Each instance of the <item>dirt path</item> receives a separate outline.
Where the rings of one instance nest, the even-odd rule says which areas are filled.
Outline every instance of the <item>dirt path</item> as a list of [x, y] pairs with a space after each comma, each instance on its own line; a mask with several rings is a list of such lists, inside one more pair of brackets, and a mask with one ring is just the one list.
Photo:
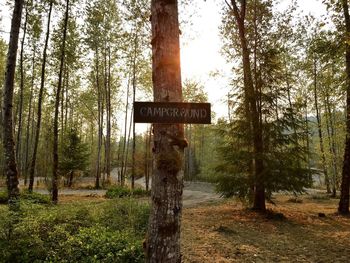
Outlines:
[[[212, 184], [201, 182], [185, 182], [184, 187], [183, 197], [183, 201], [184, 207], [193, 207], [199, 204], [203, 203], [207, 203], [214, 202], [220, 199], [220, 196], [216, 193]], [[107, 191], [105, 190], [75, 189], [64, 188], [59, 191], [59, 195], [69, 196], [88, 197], [103, 197]], [[145, 188], [145, 183], [143, 178], [136, 181], [136, 185], [140, 186]], [[36, 189], [33, 191], [44, 194], [49, 194], [48, 190], [44, 189]]]

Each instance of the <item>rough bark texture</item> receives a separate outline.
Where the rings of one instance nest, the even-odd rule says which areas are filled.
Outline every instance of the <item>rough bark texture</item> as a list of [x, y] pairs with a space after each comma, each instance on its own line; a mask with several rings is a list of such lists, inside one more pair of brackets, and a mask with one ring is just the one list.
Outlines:
[[265, 192], [264, 179], [262, 175], [264, 168], [263, 161], [261, 157], [263, 152], [263, 146], [262, 131], [257, 104], [257, 98], [254, 86], [250, 61], [250, 53], [248, 47], [245, 29], [246, 0], [241, 1], [240, 9], [235, 0], [231, 0], [232, 7], [231, 7], [235, 18], [238, 29], [242, 52], [242, 56], [244, 76], [244, 88], [245, 98], [249, 106], [249, 116], [246, 117], [251, 121], [254, 156], [255, 165], [254, 168], [255, 185], [254, 194], [254, 200], [253, 209], [261, 211], [266, 211], [265, 200]]
[[52, 201], [57, 204], [58, 200], [58, 146], [58, 117], [59, 113], [60, 95], [62, 86], [63, 72], [65, 53], [66, 39], [67, 33], [67, 29], [69, 10], [69, 0], [66, 0], [66, 7], [64, 25], [63, 37], [62, 42], [60, 62], [60, 66], [58, 80], [58, 84], [56, 92], [55, 107], [54, 124], [53, 133], [54, 131], [53, 154], [53, 167], [52, 188]]
[[[147, 262], [181, 262], [180, 245], [180, 229], [182, 209], [183, 173], [182, 169], [183, 157], [183, 147], [177, 146], [184, 143], [184, 133], [182, 124], [154, 124], [154, 170], [152, 184], [152, 206], [147, 239], [145, 243], [145, 249]], [[152, 0], [151, 4], [152, 18], [152, 54], [153, 72], [152, 76], [153, 80], [154, 100], [158, 102], [182, 102], [182, 96], [180, 64], [179, 32], [177, 0]]]
[[4, 168], [7, 180], [7, 185], [10, 208], [15, 207], [19, 196], [17, 163], [16, 162], [14, 143], [13, 130], [12, 115], [13, 101], [14, 81], [19, 34], [23, 5], [23, 1], [19, 0], [16, 0], [13, 12], [8, 53], [7, 58], [6, 72], [4, 92], [3, 109], [4, 114], [3, 119], [3, 131], [4, 135], [3, 138], [4, 152], [5, 166]]
[[[349, 197], [350, 175], [350, 44], [346, 41], [346, 74], [347, 96], [346, 119], [346, 136], [344, 158], [342, 175], [341, 192], [338, 210], [340, 214], [349, 214]], [[350, 35], [350, 19], [348, 5], [348, 0], [342, 0], [342, 5], [345, 19], [346, 31], [346, 37], [348, 38]]]
[[42, 106], [43, 94], [45, 82], [45, 72], [46, 68], [47, 52], [48, 43], [50, 32], [50, 24], [53, 2], [54, 1], [50, 1], [48, 17], [47, 25], [47, 29], [46, 33], [45, 42], [43, 53], [43, 58], [41, 72], [41, 82], [39, 92], [38, 102], [37, 115], [37, 121], [35, 134], [34, 145], [33, 154], [29, 170], [29, 176], [30, 180], [29, 189], [28, 189], [31, 193], [33, 190], [34, 180], [34, 176], [36, 164], [36, 159], [39, 140], [41, 126]]

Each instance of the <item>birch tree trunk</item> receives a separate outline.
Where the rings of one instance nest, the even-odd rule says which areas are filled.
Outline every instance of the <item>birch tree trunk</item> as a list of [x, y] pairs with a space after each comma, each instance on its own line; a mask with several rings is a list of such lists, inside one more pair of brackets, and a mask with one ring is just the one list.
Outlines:
[[13, 99], [14, 81], [18, 43], [23, 5], [23, 0], [16, 0], [15, 2], [11, 24], [11, 28], [9, 46], [7, 60], [3, 103], [3, 139], [4, 153], [5, 165], [4, 170], [7, 180], [7, 185], [10, 209], [14, 209], [18, 208], [19, 186], [18, 173], [15, 152], [12, 117]]
[[[183, 124], [154, 124], [154, 171], [152, 181], [152, 205], [147, 239], [145, 243], [146, 262], [181, 262], [180, 245], [180, 229], [182, 209], [183, 176], [182, 165], [183, 161], [184, 137]], [[152, 72], [154, 99], [157, 102], [182, 102], [182, 93], [180, 63], [179, 32], [178, 13], [177, 0], [152, 0], [151, 5], [151, 9], [152, 17], [151, 21], [152, 27], [152, 64], [153, 68]]]

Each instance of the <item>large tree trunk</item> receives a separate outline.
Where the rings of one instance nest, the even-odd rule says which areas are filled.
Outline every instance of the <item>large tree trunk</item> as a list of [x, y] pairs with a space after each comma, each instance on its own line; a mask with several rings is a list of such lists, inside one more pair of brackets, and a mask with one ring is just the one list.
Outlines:
[[[152, 206], [149, 224], [148, 235], [145, 245], [146, 258], [147, 262], [181, 262], [180, 245], [180, 222], [182, 210], [183, 174], [182, 167], [183, 159], [184, 133], [182, 124], [154, 124], [154, 172], [152, 180]], [[158, 102], [182, 102], [182, 96], [180, 61], [179, 34], [178, 12], [177, 0], [152, 0], [151, 5], [152, 19], [152, 53], [153, 71], [152, 71], [154, 99]]]
[[257, 106], [257, 95], [254, 86], [250, 61], [250, 53], [248, 47], [246, 36], [245, 27], [246, 5], [246, 0], [240, 1], [241, 5], [239, 9], [236, 0], [231, 0], [231, 7], [237, 24], [241, 46], [244, 76], [244, 85], [245, 99], [249, 106], [249, 116], [247, 116], [251, 123], [253, 141], [252, 141], [255, 165], [254, 168], [254, 179], [255, 183], [254, 200], [253, 209], [260, 211], [266, 211], [265, 200], [265, 188], [263, 174], [264, 167], [262, 158], [263, 148], [262, 127], [259, 118], [259, 114]]
[[39, 140], [41, 125], [42, 106], [43, 94], [45, 82], [45, 73], [46, 67], [47, 51], [48, 43], [50, 32], [50, 23], [53, 4], [53, 1], [50, 1], [50, 2], [47, 25], [47, 30], [45, 39], [45, 43], [43, 53], [43, 58], [41, 72], [41, 83], [39, 91], [38, 103], [37, 114], [37, 121], [34, 141], [34, 145], [33, 154], [29, 170], [29, 179], [30, 177], [29, 191], [32, 192], [34, 183], [34, 176], [36, 163], [36, 159]]
[[66, 0], [66, 7], [64, 25], [62, 44], [61, 49], [60, 66], [58, 80], [58, 84], [56, 92], [55, 107], [53, 134], [54, 138], [53, 143], [53, 165], [52, 188], [52, 201], [57, 204], [58, 201], [58, 178], [59, 180], [58, 173], [58, 120], [59, 112], [60, 96], [62, 85], [63, 73], [65, 54], [66, 39], [67, 33], [67, 28], [69, 13], [69, 0]]
[[13, 101], [14, 81], [19, 34], [23, 4], [23, 0], [16, 0], [15, 3], [11, 24], [11, 28], [9, 46], [7, 58], [6, 72], [4, 92], [3, 108], [4, 112], [3, 121], [3, 136], [4, 154], [5, 164], [4, 171], [7, 178], [7, 185], [10, 209], [17, 209], [18, 205], [19, 189], [18, 184], [19, 184], [17, 167], [14, 144], [13, 131], [12, 115]]
[[[342, 175], [341, 192], [338, 210], [340, 214], [349, 214], [349, 198], [350, 176], [350, 45], [346, 40], [346, 77], [347, 93], [346, 116], [346, 136], [344, 158]], [[345, 20], [346, 32], [345, 36], [348, 37], [350, 33], [350, 20], [348, 2], [347, 0], [342, 0], [342, 4], [344, 15]]]

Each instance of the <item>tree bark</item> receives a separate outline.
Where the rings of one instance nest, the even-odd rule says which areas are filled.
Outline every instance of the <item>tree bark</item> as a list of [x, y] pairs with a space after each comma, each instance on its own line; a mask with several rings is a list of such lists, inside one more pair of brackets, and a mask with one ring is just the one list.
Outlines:
[[5, 81], [3, 107], [3, 139], [4, 153], [5, 165], [4, 170], [7, 180], [7, 185], [10, 209], [18, 210], [19, 202], [19, 186], [18, 173], [14, 146], [13, 127], [12, 116], [13, 100], [14, 82], [18, 44], [19, 34], [23, 4], [24, 0], [15, 0], [15, 2], [11, 24], [11, 28], [9, 46], [7, 58], [6, 72]]
[[[181, 262], [180, 245], [180, 231], [182, 208], [183, 176], [182, 166], [183, 162], [183, 150], [185, 145], [183, 124], [154, 124], [154, 172], [152, 180], [152, 205], [147, 239], [145, 243], [146, 262]], [[179, 32], [178, 11], [177, 0], [152, 0], [151, 4], [152, 22], [152, 72], [154, 100], [158, 102], [182, 102], [182, 93], [180, 63]]]
[[[339, 214], [349, 214], [349, 198], [350, 176], [350, 44], [345, 40], [346, 46], [345, 54], [346, 62], [346, 82], [347, 92], [346, 115], [346, 136], [344, 156], [342, 175], [341, 191], [339, 204], [338, 209]], [[347, 0], [342, 0], [342, 6], [344, 14], [346, 30], [345, 38], [349, 38], [350, 34], [350, 20], [348, 2]]]
[[44, 47], [43, 54], [43, 58], [41, 72], [41, 82], [39, 92], [38, 102], [37, 115], [37, 121], [35, 135], [34, 143], [33, 154], [30, 166], [29, 173], [30, 182], [28, 191], [32, 192], [34, 183], [34, 176], [36, 163], [36, 159], [39, 140], [41, 125], [42, 106], [43, 94], [45, 82], [45, 72], [46, 68], [47, 52], [48, 43], [50, 32], [50, 25], [52, 9], [53, 5], [53, 1], [50, 1], [49, 11], [48, 15], [47, 28]]
[[58, 172], [58, 123], [59, 109], [61, 89], [62, 87], [63, 72], [65, 56], [65, 48], [66, 44], [67, 28], [69, 13], [69, 0], [66, 0], [66, 7], [64, 25], [62, 44], [61, 49], [60, 66], [58, 80], [58, 84], [56, 92], [55, 105], [55, 109], [53, 129], [53, 133], [54, 138], [53, 143], [53, 164], [52, 187], [52, 199], [53, 203], [58, 203], [58, 179], [59, 181]]

